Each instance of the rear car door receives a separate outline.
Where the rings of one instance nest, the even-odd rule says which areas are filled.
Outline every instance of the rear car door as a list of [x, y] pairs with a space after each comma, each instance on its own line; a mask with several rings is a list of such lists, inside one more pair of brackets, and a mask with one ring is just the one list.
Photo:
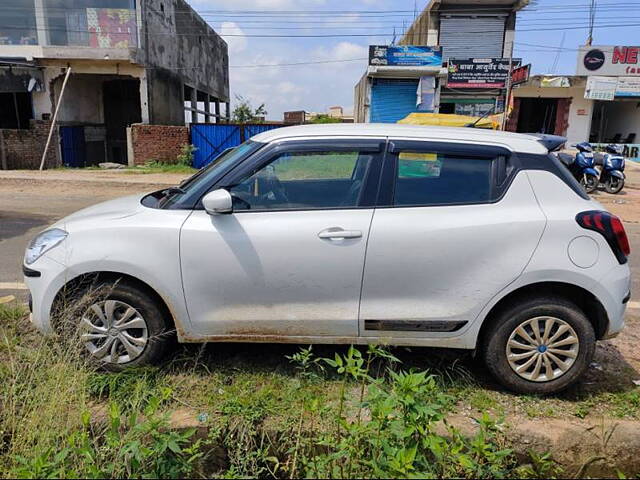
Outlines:
[[525, 172], [518, 172], [516, 159], [507, 149], [500, 147], [403, 140], [390, 140], [382, 176], [379, 203], [372, 222], [364, 274], [360, 316], [360, 331], [363, 336], [403, 337], [458, 336], [477, 316], [490, 299], [519, 276], [531, 258], [545, 226], [545, 218], [538, 205]]
[[210, 336], [237, 336], [253, 340], [276, 341], [286, 337], [354, 337], [358, 335], [358, 312], [366, 245], [374, 207], [384, 147], [384, 139], [344, 140], [331, 139], [288, 142], [266, 148], [213, 188], [226, 188], [233, 195], [234, 213], [226, 215], [209, 215], [203, 210], [196, 210], [183, 225], [181, 236], [181, 254], [184, 289], [191, 321], [196, 334]]

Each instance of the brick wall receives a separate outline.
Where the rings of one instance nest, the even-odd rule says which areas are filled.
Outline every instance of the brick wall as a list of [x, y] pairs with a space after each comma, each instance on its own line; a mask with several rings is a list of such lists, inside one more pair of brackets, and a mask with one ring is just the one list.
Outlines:
[[[2, 129], [2, 135], [7, 164], [8, 169], [38, 169], [40, 165], [41, 159], [46, 143], [51, 123], [47, 121], [30, 120], [30, 129]], [[45, 162], [45, 168], [54, 168], [60, 166], [61, 162], [58, 156], [59, 137], [55, 129]]]
[[132, 145], [129, 146], [129, 150], [133, 155], [133, 163], [136, 165], [143, 165], [150, 161], [159, 161], [167, 163], [175, 163], [183, 145], [190, 143], [188, 126], [172, 126], [135, 124], [131, 126], [130, 137]]

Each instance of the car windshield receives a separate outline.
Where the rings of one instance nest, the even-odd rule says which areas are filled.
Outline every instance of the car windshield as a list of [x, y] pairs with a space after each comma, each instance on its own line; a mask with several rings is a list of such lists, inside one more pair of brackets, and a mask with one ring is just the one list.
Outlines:
[[197, 195], [204, 189], [206, 189], [215, 179], [228, 171], [237, 162], [251, 153], [262, 147], [264, 145], [249, 140], [239, 146], [225, 150], [209, 164], [181, 183], [178, 187], [174, 187], [166, 190], [164, 197], [160, 202], [160, 208], [170, 208], [180, 202], [185, 198]]

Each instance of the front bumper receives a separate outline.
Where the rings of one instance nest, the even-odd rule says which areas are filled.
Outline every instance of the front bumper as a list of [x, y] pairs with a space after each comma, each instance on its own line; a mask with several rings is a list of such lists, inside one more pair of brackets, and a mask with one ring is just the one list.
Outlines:
[[67, 268], [63, 265], [50, 258], [45, 255], [38, 259], [33, 265], [28, 266], [23, 266], [24, 280], [30, 292], [30, 319], [34, 326], [40, 331], [45, 334], [49, 334], [53, 333], [50, 318], [52, 307], [57, 294], [67, 282], [71, 279]]

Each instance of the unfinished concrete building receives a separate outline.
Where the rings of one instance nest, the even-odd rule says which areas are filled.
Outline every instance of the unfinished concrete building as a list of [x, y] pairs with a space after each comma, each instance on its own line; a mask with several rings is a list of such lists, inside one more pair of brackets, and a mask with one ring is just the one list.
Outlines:
[[229, 112], [228, 44], [183, 0], [1, 0], [0, 9], [0, 129], [33, 129], [33, 123], [50, 121], [59, 98], [67, 68], [72, 68], [57, 118], [60, 128], [60, 155], [66, 164], [78, 166], [106, 161], [127, 163], [126, 128], [132, 124], [181, 125], [194, 122], [212, 123], [226, 120]]

